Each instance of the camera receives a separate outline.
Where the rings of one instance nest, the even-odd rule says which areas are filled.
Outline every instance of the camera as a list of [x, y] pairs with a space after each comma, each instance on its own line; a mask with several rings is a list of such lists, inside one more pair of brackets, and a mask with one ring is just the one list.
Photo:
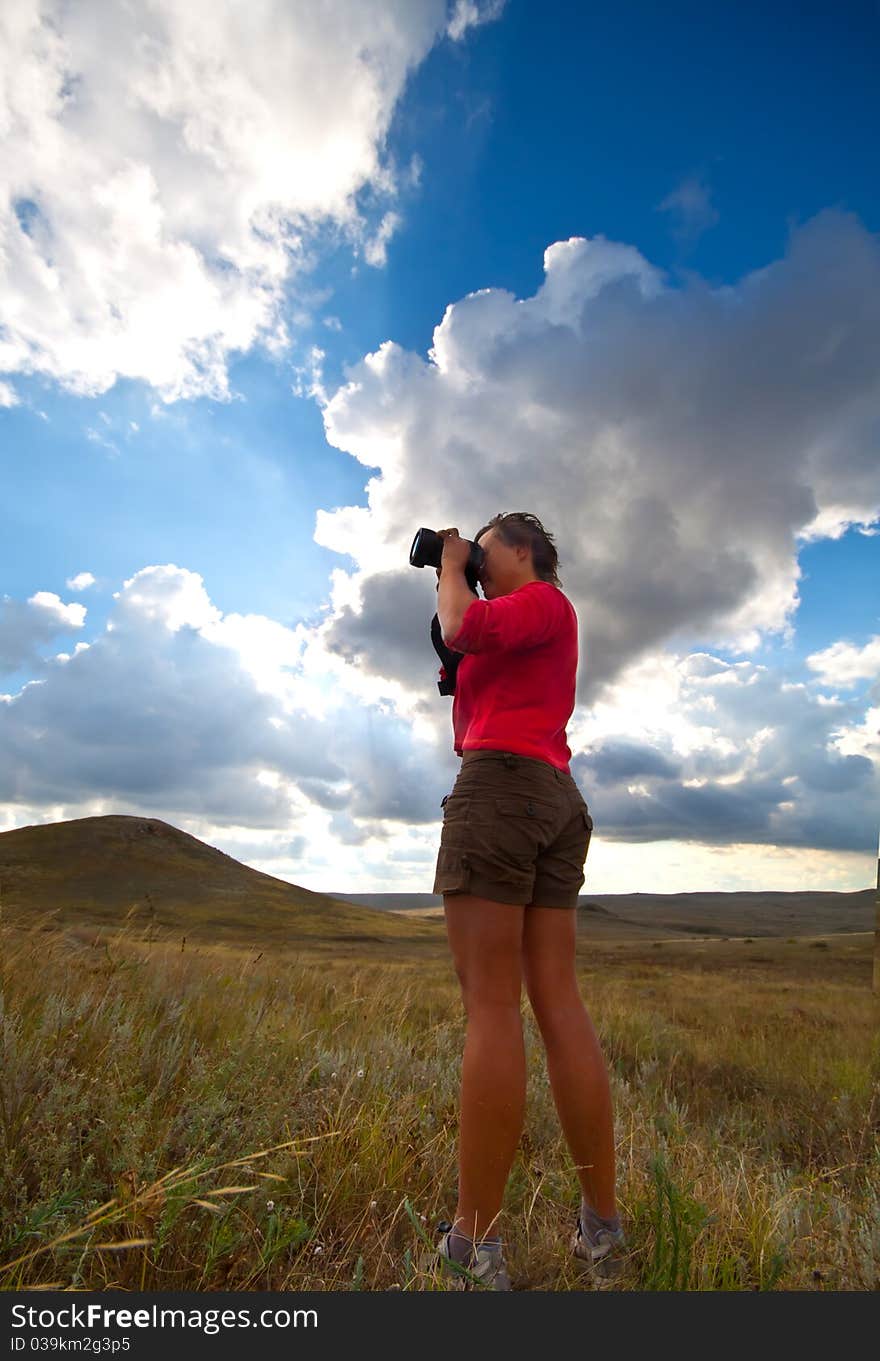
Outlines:
[[[430, 529], [422, 527], [417, 531], [412, 544], [409, 557], [410, 564], [416, 567], [430, 566], [438, 570], [441, 566], [444, 539], [437, 533]], [[476, 595], [479, 576], [485, 560], [485, 553], [477, 543], [470, 543], [470, 556], [465, 568], [465, 578], [472, 592]]]

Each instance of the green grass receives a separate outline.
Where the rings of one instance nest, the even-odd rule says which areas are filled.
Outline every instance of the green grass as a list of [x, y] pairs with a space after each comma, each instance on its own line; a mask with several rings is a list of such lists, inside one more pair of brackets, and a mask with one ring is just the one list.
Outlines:
[[[135, 939], [130, 929], [91, 946], [89, 935], [6, 926], [0, 930], [0, 1287], [161, 1290], [421, 1290], [439, 1288], [423, 1265], [435, 1222], [456, 1207], [458, 1088], [465, 1023], [456, 978], [442, 939], [405, 960], [304, 948], [286, 954], [275, 943], [193, 948]], [[827, 951], [767, 940], [754, 960], [740, 942], [627, 946], [583, 941], [579, 949], [581, 988], [608, 1055], [615, 1104], [620, 1203], [632, 1250], [613, 1288], [621, 1290], [875, 1289], [880, 1283], [880, 1174], [877, 1012], [870, 990], [870, 939], [830, 940]], [[502, 1222], [515, 1289], [590, 1289], [567, 1250], [579, 1191], [553, 1106], [539, 1033], [523, 997], [529, 1084], [526, 1126], [508, 1185]]]

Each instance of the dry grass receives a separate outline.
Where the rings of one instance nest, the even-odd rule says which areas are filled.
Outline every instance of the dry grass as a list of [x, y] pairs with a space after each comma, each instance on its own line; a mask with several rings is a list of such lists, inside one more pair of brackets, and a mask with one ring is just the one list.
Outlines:
[[[464, 1021], [452, 964], [442, 949], [405, 961], [304, 953], [146, 944], [125, 931], [96, 948], [88, 935], [5, 927], [0, 934], [0, 1287], [7, 1289], [366, 1290], [439, 1288], [423, 1267], [434, 1224], [455, 1207], [458, 1088]], [[876, 1004], [870, 993], [869, 939], [831, 940], [826, 950], [799, 941], [625, 946], [581, 944], [583, 993], [609, 1056], [617, 1120], [620, 1200], [632, 1247], [617, 1290], [875, 1289], [880, 1282], [880, 1167]], [[567, 1249], [579, 1190], [553, 1108], [539, 1035], [524, 999], [529, 1089], [526, 1129], [507, 1189], [502, 1226], [515, 1289], [589, 1289]]]

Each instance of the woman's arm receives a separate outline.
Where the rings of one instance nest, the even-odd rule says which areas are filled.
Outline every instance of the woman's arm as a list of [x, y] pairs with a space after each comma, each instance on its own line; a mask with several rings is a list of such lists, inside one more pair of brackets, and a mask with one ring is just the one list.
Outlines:
[[450, 639], [460, 631], [465, 613], [478, 598], [467, 582], [465, 571], [470, 555], [470, 543], [460, 539], [457, 529], [439, 531], [444, 543], [441, 566], [438, 572], [438, 614], [444, 642], [448, 645]]
[[478, 598], [468, 584], [463, 570], [447, 568], [441, 575], [438, 585], [438, 615], [445, 645], [461, 630], [463, 619], [468, 609]]

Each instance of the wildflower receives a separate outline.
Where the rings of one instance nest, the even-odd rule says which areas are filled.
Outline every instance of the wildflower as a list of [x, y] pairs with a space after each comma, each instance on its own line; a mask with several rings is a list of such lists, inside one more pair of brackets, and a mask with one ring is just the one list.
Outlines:
[[373, 1199], [370, 1203], [370, 1208], [374, 1210], [377, 1206], [377, 1201]]
[[361, 1068], [357, 1070], [357, 1077], [361, 1079], [364, 1075], [364, 1070], [365, 1069]]
[[267, 1209], [270, 1211], [274, 1210], [274, 1200], [268, 1200], [266, 1204]]
[[313, 1255], [318, 1255], [323, 1253], [323, 1246], [319, 1244], [314, 1247]]

